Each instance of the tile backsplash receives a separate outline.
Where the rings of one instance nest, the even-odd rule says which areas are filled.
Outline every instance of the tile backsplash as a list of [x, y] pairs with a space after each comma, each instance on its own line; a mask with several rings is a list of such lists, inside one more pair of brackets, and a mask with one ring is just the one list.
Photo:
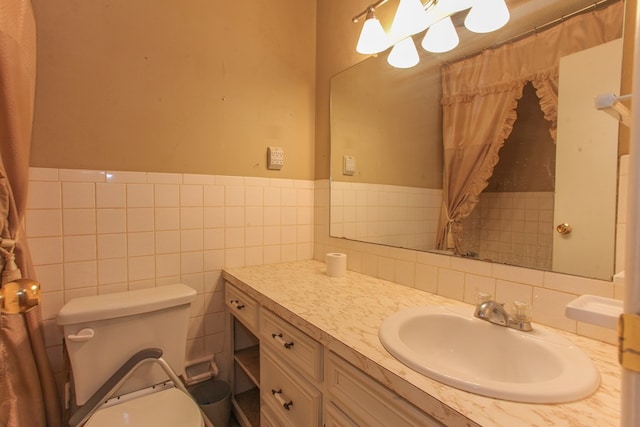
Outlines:
[[38, 279], [42, 288], [42, 306], [47, 347], [55, 370], [60, 372], [62, 368], [61, 334], [55, 323], [55, 316], [64, 303], [76, 297], [152, 287], [181, 282], [197, 290], [197, 298], [191, 309], [187, 358], [194, 359], [210, 353], [222, 358], [224, 338], [224, 307], [221, 268], [312, 259], [314, 181], [205, 175], [31, 168], [29, 197], [26, 218], [27, 236]]

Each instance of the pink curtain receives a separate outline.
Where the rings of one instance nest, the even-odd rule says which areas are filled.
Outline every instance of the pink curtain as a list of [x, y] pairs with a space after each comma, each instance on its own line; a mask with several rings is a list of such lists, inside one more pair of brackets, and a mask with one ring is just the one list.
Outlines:
[[[21, 272], [27, 277], [35, 278], [24, 234], [23, 221], [27, 198], [29, 158], [35, 88], [35, 23], [30, 0], [0, 0], [0, 238], [18, 241], [15, 250], [16, 262]], [[10, 313], [3, 310], [0, 314], [0, 425], [10, 427], [58, 427], [62, 422], [60, 400], [46, 353], [40, 310], [37, 305], [23, 313]], [[20, 277], [20, 272], [15, 271], [5, 277], [2, 290], [7, 298], [13, 297], [7, 283]]]
[[443, 198], [436, 246], [443, 250], [452, 249], [459, 254], [462, 235], [461, 220], [470, 214], [478, 202], [480, 193], [485, 189], [499, 159], [499, 151], [517, 119], [516, 108], [525, 84], [530, 81], [536, 89], [545, 118], [550, 122], [550, 132], [555, 141], [556, 132], [559, 59], [563, 56], [620, 38], [622, 34], [623, 12], [623, 2], [618, 2], [608, 7], [573, 17], [547, 30], [446, 66], [442, 68], [444, 165]]

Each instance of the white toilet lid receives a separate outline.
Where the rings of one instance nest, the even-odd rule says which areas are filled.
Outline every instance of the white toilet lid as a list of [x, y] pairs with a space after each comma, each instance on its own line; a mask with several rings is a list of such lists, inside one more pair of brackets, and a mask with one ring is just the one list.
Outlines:
[[150, 394], [101, 409], [94, 413], [84, 427], [92, 427], [149, 426], [160, 427], [204, 427], [204, 422], [198, 406], [188, 395], [176, 388], [170, 388], [162, 391]]

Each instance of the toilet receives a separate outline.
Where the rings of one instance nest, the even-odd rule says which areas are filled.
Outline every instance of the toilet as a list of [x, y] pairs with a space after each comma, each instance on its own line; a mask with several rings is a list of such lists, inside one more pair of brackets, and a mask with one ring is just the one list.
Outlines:
[[[57, 322], [63, 329], [66, 348], [71, 368], [72, 378], [70, 389], [72, 407], [79, 407], [71, 413], [70, 425], [90, 427], [142, 426], [201, 427], [211, 424], [204, 419], [199, 407], [178, 379], [184, 372], [187, 333], [190, 305], [195, 299], [197, 293], [186, 285], [177, 284], [154, 288], [72, 299], [57, 314]], [[121, 385], [122, 374], [117, 378], [111, 378], [125, 363], [121, 373], [131, 372]], [[128, 362], [136, 354], [137, 359]]]

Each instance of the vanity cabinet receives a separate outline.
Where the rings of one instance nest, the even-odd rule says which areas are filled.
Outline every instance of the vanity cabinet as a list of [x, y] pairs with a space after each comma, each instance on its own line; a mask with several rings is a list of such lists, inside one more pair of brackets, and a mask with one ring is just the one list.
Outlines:
[[257, 329], [258, 323], [258, 305], [256, 301], [228, 283], [225, 287], [225, 300], [230, 316], [231, 357], [233, 361], [230, 377], [232, 388], [232, 408], [236, 417], [243, 427], [256, 427], [260, 425], [260, 347]]
[[320, 343], [228, 282], [225, 289], [226, 303], [231, 316], [233, 365], [233, 410], [242, 426], [306, 427], [413, 426], [442, 427], [440, 423], [336, 354], [328, 350]]

